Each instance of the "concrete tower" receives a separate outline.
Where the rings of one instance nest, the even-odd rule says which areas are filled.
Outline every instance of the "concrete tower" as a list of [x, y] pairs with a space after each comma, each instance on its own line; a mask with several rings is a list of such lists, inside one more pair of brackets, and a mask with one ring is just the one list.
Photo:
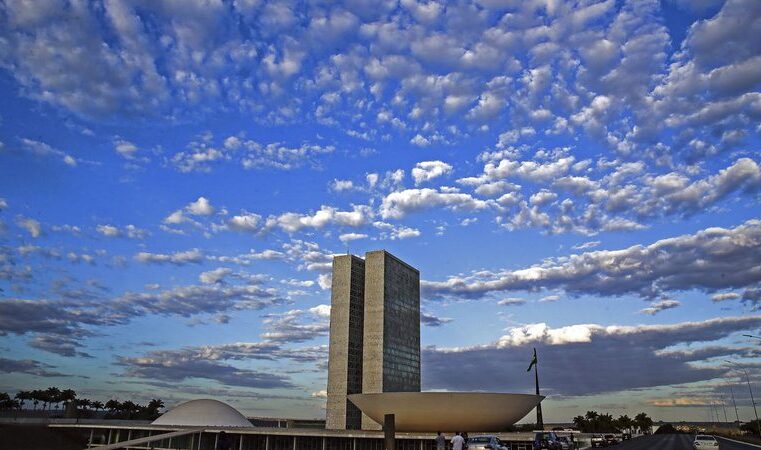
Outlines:
[[326, 429], [361, 429], [361, 411], [346, 398], [347, 394], [362, 393], [362, 364], [364, 305], [365, 263], [362, 259], [352, 255], [342, 255], [334, 258], [332, 269], [332, 281], [329, 350]]
[[[365, 253], [364, 321], [362, 387], [362, 393], [399, 392], [420, 392], [420, 296], [419, 271], [387, 252], [382, 250]], [[362, 429], [380, 429], [381, 426], [365, 415], [362, 415]]]

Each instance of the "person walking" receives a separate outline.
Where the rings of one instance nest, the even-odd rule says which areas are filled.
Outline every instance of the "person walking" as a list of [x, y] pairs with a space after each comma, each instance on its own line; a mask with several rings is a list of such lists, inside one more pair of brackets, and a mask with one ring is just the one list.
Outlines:
[[461, 437], [460, 432], [457, 432], [455, 436], [451, 439], [452, 449], [453, 450], [463, 450], [464, 444], [464, 440], [462, 436]]
[[441, 431], [438, 431], [437, 434], [436, 439], [435, 437], [436, 450], [446, 450], [446, 439], [444, 435], [443, 435]]

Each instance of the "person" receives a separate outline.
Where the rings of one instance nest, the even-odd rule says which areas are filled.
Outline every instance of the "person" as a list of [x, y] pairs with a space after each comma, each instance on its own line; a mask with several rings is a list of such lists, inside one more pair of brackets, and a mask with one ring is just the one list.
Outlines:
[[451, 439], [452, 449], [453, 450], [463, 450], [464, 443], [464, 439], [463, 438], [460, 434], [460, 432], [457, 432], [455, 436]]
[[217, 445], [216, 450], [232, 450], [232, 444], [227, 435], [224, 431], [220, 431], [219, 436], [217, 441]]
[[463, 440], [463, 450], [466, 450], [468, 447], [468, 434], [467, 432], [463, 432], [462, 434]]
[[437, 434], [436, 439], [435, 437], [436, 450], [445, 450], [446, 446], [446, 439], [444, 435], [443, 435], [441, 431], [438, 431]]

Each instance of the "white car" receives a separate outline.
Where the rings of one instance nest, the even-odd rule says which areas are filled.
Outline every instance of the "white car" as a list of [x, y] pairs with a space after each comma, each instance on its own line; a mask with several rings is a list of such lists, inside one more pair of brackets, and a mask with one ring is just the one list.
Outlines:
[[713, 436], [709, 435], [696, 435], [693, 445], [695, 449], [703, 449], [701, 450], [710, 449], [719, 449], [719, 444], [717, 440]]

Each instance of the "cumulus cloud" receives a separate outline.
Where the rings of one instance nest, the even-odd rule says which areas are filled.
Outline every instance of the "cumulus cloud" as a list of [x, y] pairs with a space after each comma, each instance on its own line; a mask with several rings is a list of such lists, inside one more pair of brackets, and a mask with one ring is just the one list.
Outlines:
[[131, 239], [143, 239], [149, 234], [146, 230], [138, 228], [136, 225], [129, 224], [120, 229], [119, 227], [109, 224], [101, 224], [96, 227], [96, 231], [100, 234], [106, 237], [127, 237]]
[[490, 206], [489, 202], [475, 198], [468, 194], [452, 192], [444, 192], [428, 188], [422, 189], [408, 189], [390, 193], [384, 198], [380, 207], [380, 215], [385, 219], [401, 219], [411, 213], [438, 207], [443, 207], [458, 211], [474, 211], [486, 209]]
[[31, 237], [35, 238], [39, 237], [42, 233], [42, 228], [40, 222], [34, 219], [30, 218], [26, 218], [22, 216], [18, 216], [16, 220], [16, 224], [21, 228], [27, 231]]
[[359, 240], [368, 238], [368, 234], [354, 233], [347, 233], [339, 235], [339, 239], [340, 241], [345, 243], [350, 242], [355, 240]]
[[619, 296], [633, 294], [652, 299], [664, 292], [696, 289], [708, 292], [724, 289], [752, 286], [760, 281], [757, 253], [761, 250], [761, 221], [750, 220], [734, 228], [708, 228], [691, 235], [684, 235], [661, 240], [647, 246], [639, 245], [620, 250], [602, 250], [549, 259], [540, 264], [523, 269], [459, 277], [451, 277], [445, 281], [422, 281], [421, 286], [423, 294], [430, 297], [449, 295], [470, 298], [477, 298], [492, 293], [508, 291], [530, 291], [544, 289], [561, 289], [573, 295]]
[[412, 169], [411, 173], [416, 185], [419, 185], [423, 183], [448, 174], [452, 173], [453, 166], [444, 162], [437, 160], [433, 161], [425, 161], [417, 163], [415, 167]]

